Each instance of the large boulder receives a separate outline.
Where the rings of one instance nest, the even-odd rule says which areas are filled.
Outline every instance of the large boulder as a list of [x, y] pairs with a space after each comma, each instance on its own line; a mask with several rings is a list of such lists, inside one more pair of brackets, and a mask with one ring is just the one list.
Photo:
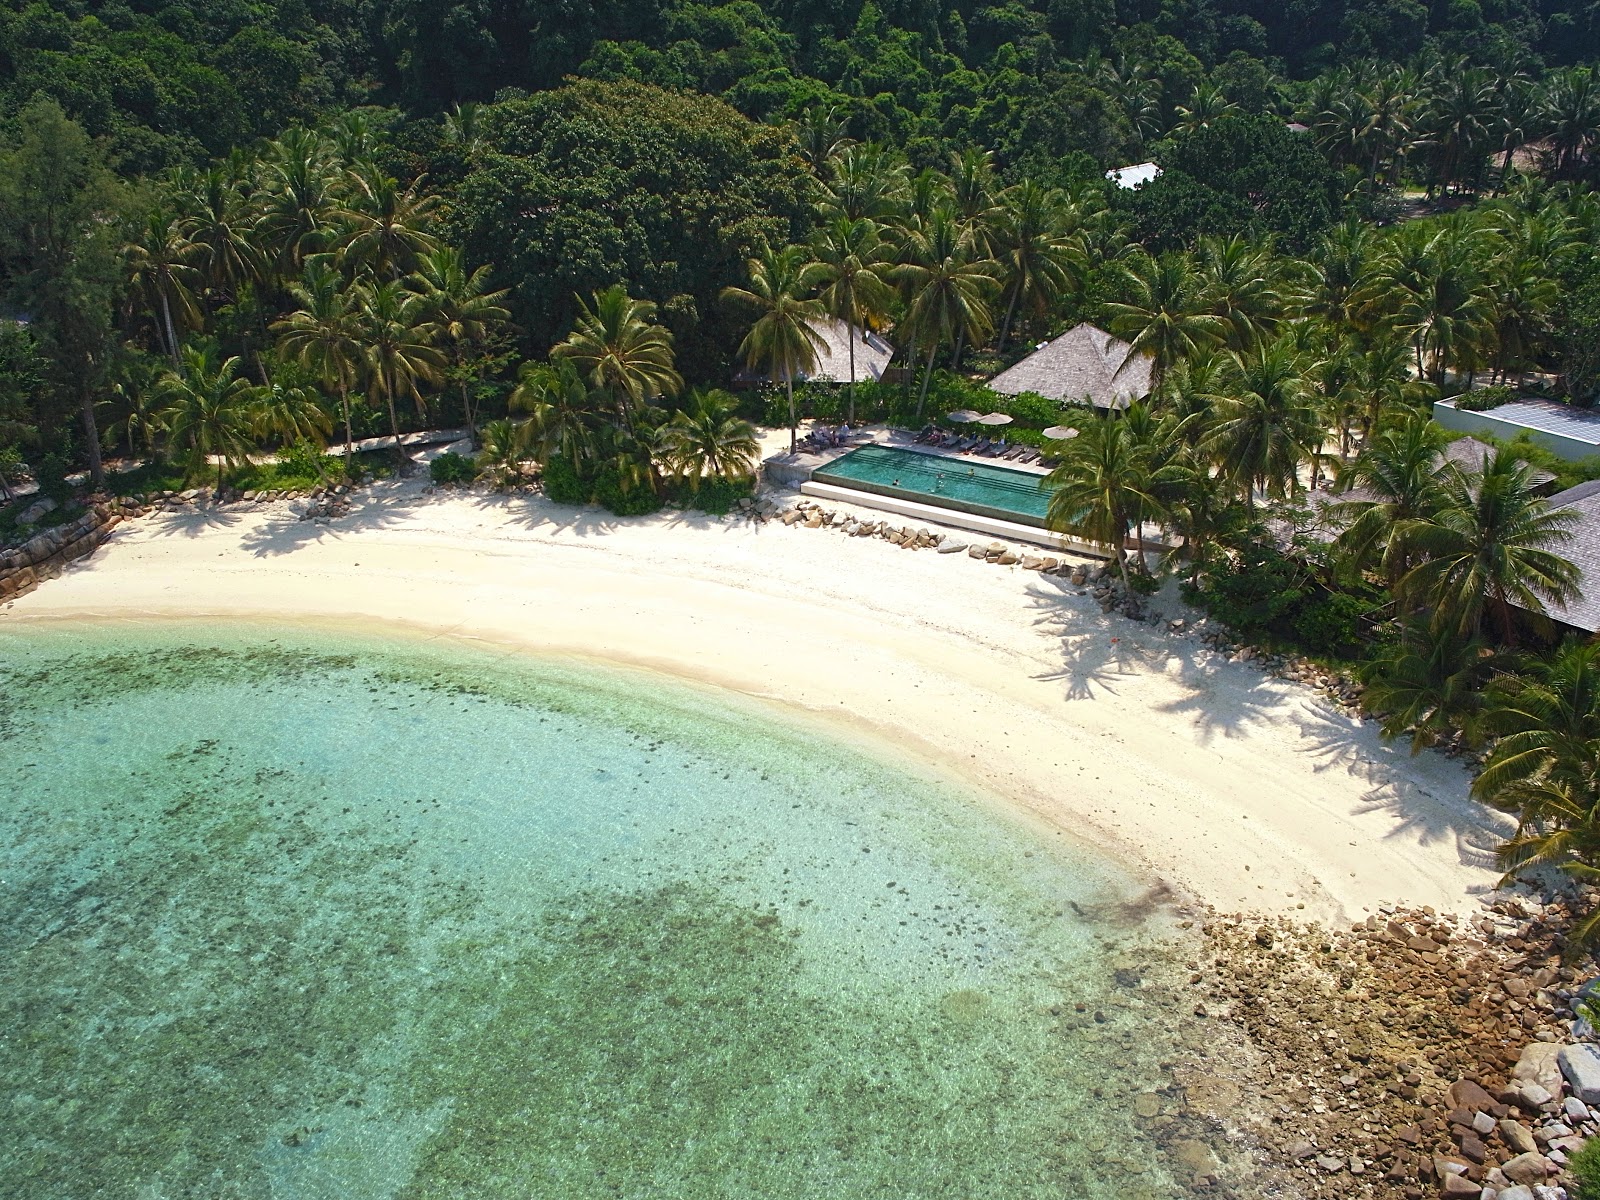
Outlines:
[[[1600, 1104], [1600, 1047], [1590, 1043], [1562, 1047], [1558, 1055], [1560, 1070], [1570, 1084], [1574, 1093], [1587, 1105]], [[1557, 1089], [1549, 1089], [1554, 1093]]]
[[1536, 1042], [1525, 1047], [1512, 1071], [1513, 1080], [1538, 1084], [1554, 1095], [1561, 1090], [1563, 1071], [1557, 1059], [1562, 1048], [1558, 1043]]
[[1547, 1159], [1536, 1153], [1524, 1153], [1513, 1158], [1501, 1166], [1502, 1173], [1512, 1182], [1531, 1186], [1543, 1183], [1549, 1173]]

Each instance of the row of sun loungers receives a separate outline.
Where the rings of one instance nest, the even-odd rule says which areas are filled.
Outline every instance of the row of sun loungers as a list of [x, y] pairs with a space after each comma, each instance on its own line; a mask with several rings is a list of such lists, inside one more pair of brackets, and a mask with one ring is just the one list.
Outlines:
[[931, 425], [915, 438], [916, 442], [938, 448], [981, 456], [998, 458], [1022, 464], [1038, 462], [1042, 454], [1037, 448], [1022, 444], [1010, 445], [1003, 438], [992, 440], [983, 437], [947, 434]]
[[813, 452], [828, 449], [838, 448], [852, 444], [854, 435], [848, 424], [836, 428], [816, 427], [796, 443], [797, 449], [803, 452]]

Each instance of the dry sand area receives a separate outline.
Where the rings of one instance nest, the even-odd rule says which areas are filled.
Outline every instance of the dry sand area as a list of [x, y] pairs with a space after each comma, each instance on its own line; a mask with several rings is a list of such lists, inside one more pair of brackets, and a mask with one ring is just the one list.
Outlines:
[[1062, 578], [798, 526], [669, 514], [633, 521], [549, 504], [533, 496], [429, 495], [414, 481], [359, 492], [351, 515], [327, 524], [298, 521], [285, 503], [154, 514], [124, 525], [100, 552], [0, 612], [0, 622], [94, 618], [217, 617], [396, 623], [431, 633], [624, 663], [706, 682], [825, 719], [1005, 798], [1223, 911], [1291, 912], [1306, 919], [1350, 919], [1390, 902], [1458, 911], [1494, 882], [1495, 818], [1468, 799], [1466, 771], [1452, 760], [1381, 744], [1374, 725], [1346, 718], [1314, 692], [1219, 657], [1198, 642], [1106, 614]]

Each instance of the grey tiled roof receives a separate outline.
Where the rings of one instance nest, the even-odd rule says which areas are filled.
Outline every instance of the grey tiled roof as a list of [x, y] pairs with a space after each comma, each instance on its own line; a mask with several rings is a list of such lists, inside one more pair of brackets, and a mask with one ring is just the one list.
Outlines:
[[[1517, 426], [1570, 439], [1600, 447], [1600, 412], [1576, 408], [1570, 405], [1534, 397], [1522, 397], [1487, 410], [1488, 415]], [[1454, 401], [1442, 401], [1447, 407], [1458, 407]]]
[[1131, 345], [1088, 323], [1083, 322], [993, 378], [988, 385], [993, 391], [1010, 396], [1030, 391], [1050, 399], [1067, 402], [1089, 401], [1098, 407], [1120, 409], [1150, 393], [1152, 381], [1152, 359], [1146, 354], [1130, 355]]
[[1591, 633], [1600, 631], [1600, 481], [1589, 481], [1552, 496], [1548, 502], [1551, 508], [1568, 508], [1577, 513], [1580, 519], [1571, 528], [1573, 539], [1560, 549], [1560, 554], [1580, 568], [1579, 595], [1569, 605], [1546, 604], [1546, 612], [1552, 619]]
[[[1444, 456], [1447, 460], [1454, 462], [1464, 470], [1481, 473], [1486, 458], [1493, 448], [1488, 444], [1470, 436], [1465, 436], [1452, 441], [1445, 447]], [[1557, 477], [1546, 471], [1534, 467], [1532, 474], [1532, 480], [1536, 486], [1541, 486], [1553, 482]]]

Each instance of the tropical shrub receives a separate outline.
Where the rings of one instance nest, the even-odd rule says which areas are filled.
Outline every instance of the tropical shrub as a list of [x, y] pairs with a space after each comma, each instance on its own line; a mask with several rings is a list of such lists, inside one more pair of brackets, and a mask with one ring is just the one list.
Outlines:
[[1291, 620], [1296, 641], [1308, 651], [1323, 654], [1346, 654], [1359, 644], [1369, 612], [1368, 605], [1357, 596], [1343, 592], [1333, 592], [1306, 604]]
[[581, 477], [571, 460], [564, 455], [557, 454], [550, 457], [544, 464], [542, 478], [546, 497], [554, 502], [573, 505], [587, 504], [593, 494], [592, 486]]
[[476, 474], [476, 466], [470, 458], [448, 451], [435, 458], [429, 465], [430, 480], [439, 485], [452, 485], [470, 482]]
[[658, 511], [662, 506], [662, 499], [651, 488], [640, 486], [629, 488], [624, 486], [620, 473], [614, 467], [606, 467], [599, 473], [594, 482], [595, 500], [617, 516], [633, 516], [644, 515]]

